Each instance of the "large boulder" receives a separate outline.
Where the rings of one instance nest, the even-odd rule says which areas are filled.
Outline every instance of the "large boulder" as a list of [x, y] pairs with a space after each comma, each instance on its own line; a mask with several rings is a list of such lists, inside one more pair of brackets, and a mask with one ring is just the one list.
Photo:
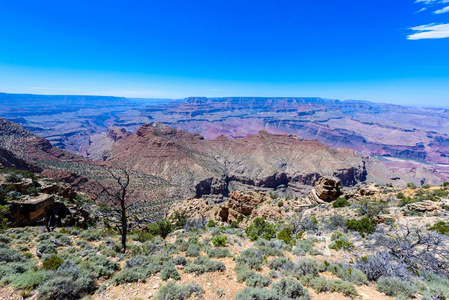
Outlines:
[[233, 221], [237, 219], [239, 215], [246, 216], [251, 215], [254, 209], [265, 200], [266, 193], [248, 192], [240, 192], [236, 191], [231, 193], [228, 201], [222, 205], [219, 214], [223, 222], [229, 222]]
[[314, 187], [308, 196], [308, 201], [312, 204], [323, 204], [328, 203], [333, 201], [343, 194], [340, 189], [340, 181], [337, 177], [331, 176], [323, 176], [316, 182]]
[[18, 201], [12, 201], [8, 203], [9, 209], [9, 213], [8, 218], [10, 222], [9, 226], [11, 227], [28, 226], [38, 224], [44, 224], [50, 218], [51, 214], [55, 207], [55, 195], [41, 194], [36, 197], [29, 197], [25, 199]]

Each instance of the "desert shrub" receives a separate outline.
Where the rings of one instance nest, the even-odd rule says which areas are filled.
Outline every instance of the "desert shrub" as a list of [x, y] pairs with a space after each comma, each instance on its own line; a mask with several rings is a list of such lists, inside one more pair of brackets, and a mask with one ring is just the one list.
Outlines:
[[282, 229], [279, 233], [277, 237], [278, 239], [283, 241], [288, 244], [292, 242], [292, 236], [293, 236], [292, 232], [290, 228], [286, 227], [287, 228]]
[[331, 292], [337, 292], [341, 293], [346, 296], [352, 298], [359, 296], [359, 295], [355, 287], [352, 283], [346, 281], [340, 280], [328, 280], [329, 290]]
[[344, 197], [338, 197], [332, 204], [334, 208], [339, 208], [343, 207], [350, 206], [350, 204], [346, 198]]
[[423, 299], [449, 299], [449, 280], [441, 277], [433, 273], [429, 272], [424, 275], [425, 284], [426, 283], [428, 287], [428, 288], [423, 294]]
[[241, 264], [245, 265], [251, 269], [260, 269], [264, 260], [263, 254], [259, 251], [258, 250], [253, 248], [243, 250], [239, 256], [238, 255], [237, 261], [240, 265]]
[[185, 266], [187, 264], [188, 260], [183, 256], [178, 256], [174, 258], [173, 259], [173, 263], [176, 265], [180, 265]]
[[237, 221], [233, 221], [231, 222], [229, 227], [234, 229], [239, 228], [239, 222]]
[[332, 273], [333, 274], [346, 281], [348, 281], [358, 285], [361, 285], [367, 283], [367, 276], [360, 270], [352, 267], [344, 266], [341, 264], [328, 263], [326, 260], [321, 267], [320, 265], [320, 271], [327, 271]]
[[327, 292], [329, 291], [329, 286], [328, 282], [329, 281], [324, 278], [320, 277], [315, 277], [311, 275], [308, 275], [301, 277], [300, 282], [304, 285], [309, 286], [314, 289], [316, 293]]
[[83, 271], [79, 268], [68, 263], [62, 265], [53, 275], [51, 278], [40, 285], [38, 290], [41, 297], [45, 299], [71, 299], [80, 298], [87, 294], [94, 292], [97, 287], [97, 282], [93, 276]]
[[155, 300], [181, 300], [188, 299], [192, 294], [198, 296], [203, 293], [203, 289], [194, 283], [184, 286], [178, 285], [170, 280], [166, 285], [161, 287], [156, 295]]
[[39, 286], [45, 282], [51, 275], [52, 274], [48, 271], [42, 270], [29, 270], [23, 273], [22, 273], [17, 276], [13, 277], [11, 281], [11, 286], [15, 289], [33, 289]]
[[262, 274], [256, 273], [254, 271], [250, 271], [250, 273], [247, 277], [245, 281], [247, 286], [250, 287], [265, 287], [270, 285], [272, 281], [270, 277], [263, 276]]
[[55, 254], [58, 252], [53, 244], [53, 243], [46, 241], [40, 241], [36, 247], [36, 249], [37, 253], [41, 255], [46, 254]]
[[262, 274], [257, 273], [253, 270], [249, 270], [246, 266], [238, 265], [237, 265], [235, 269], [235, 271], [237, 275], [237, 281], [240, 282], [246, 282], [247, 287], [264, 287], [270, 285], [272, 281], [270, 277], [263, 276]]
[[261, 300], [280, 300], [280, 297], [275, 293], [277, 292], [268, 289], [260, 288], [245, 287], [242, 291], [236, 294], [235, 299], [236, 300], [256, 300], [254, 299]]
[[304, 258], [297, 262], [293, 267], [292, 274], [295, 278], [300, 279], [301, 277], [309, 274], [313, 276], [318, 276], [318, 271], [319, 271], [317, 263], [313, 260], [312, 259]]
[[51, 237], [50, 233], [43, 233], [39, 235], [38, 234], [37, 240], [40, 241], [47, 240], [51, 238]]
[[9, 245], [4, 244], [0, 244], [0, 263], [3, 262], [7, 263], [12, 262], [23, 262], [27, 261], [27, 259], [25, 255], [15, 250], [11, 249]]
[[120, 265], [118, 262], [114, 262], [101, 255], [94, 254], [87, 257], [85, 262], [81, 263], [81, 265], [84, 269], [88, 270], [98, 278], [102, 277], [106, 279], [110, 278], [116, 271], [120, 270]]
[[375, 232], [376, 228], [377, 228], [377, 224], [375, 220], [367, 216], [359, 220], [353, 219], [347, 220], [345, 224], [349, 230], [351, 230], [359, 232], [362, 236], [363, 238], [366, 234], [370, 234], [374, 232]]
[[232, 256], [228, 249], [224, 248], [212, 248], [207, 251], [208, 258], [219, 258], [230, 257]]
[[103, 235], [100, 229], [90, 229], [83, 232], [79, 235], [81, 239], [92, 242], [95, 241], [99, 241], [102, 239]]
[[209, 227], [216, 227], [216, 222], [212, 221], [214, 220], [209, 220], [206, 226]]
[[132, 282], [141, 281], [145, 282], [145, 280], [153, 274], [155, 274], [161, 271], [162, 265], [166, 259], [159, 257], [157, 262], [153, 262], [156, 259], [145, 256], [140, 256], [140, 255], [130, 259], [126, 261], [124, 269], [119, 273], [112, 278], [112, 282], [116, 284], [120, 284]]
[[260, 237], [262, 237], [267, 240], [271, 240], [272, 238], [276, 236], [275, 227], [276, 226], [268, 222], [266, 222], [264, 218], [256, 218], [253, 222], [245, 231], [245, 232], [252, 242], [256, 240]]
[[447, 223], [443, 221], [437, 221], [433, 226], [428, 229], [431, 230], [438, 232], [439, 234], [443, 234], [448, 235], [449, 233], [449, 223]]
[[329, 244], [329, 248], [332, 249], [337, 250], [337, 251], [342, 249], [345, 250], [351, 250], [354, 248], [354, 244], [346, 240], [340, 239], [338, 239]]
[[151, 233], [141, 230], [137, 230], [130, 232], [128, 235], [129, 238], [135, 241], [139, 241], [139, 242], [143, 243], [153, 238], [153, 236]]
[[224, 264], [222, 262], [218, 261], [214, 261], [210, 260], [206, 257], [200, 257], [196, 259], [191, 263], [186, 266], [185, 271], [187, 273], [194, 273], [197, 275], [203, 274], [203, 273], [207, 272], [224, 271], [226, 268]]
[[449, 250], [447, 242], [448, 238], [433, 231], [426, 231], [421, 228], [411, 228], [406, 225], [399, 225], [391, 230], [391, 232], [379, 233], [373, 235], [374, 244], [369, 247], [375, 248], [382, 247], [393, 257], [395, 261], [400, 262], [406, 265], [407, 269], [416, 274], [424, 272], [433, 272], [442, 276], [449, 276], [449, 258], [447, 254]]
[[161, 279], [164, 280], [172, 279], [176, 280], [180, 280], [181, 278], [179, 273], [175, 267], [173, 263], [169, 263], [165, 265], [164, 266], [161, 273]]
[[153, 223], [149, 225], [148, 230], [149, 233], [154, 236], [158, 235], [165, 239], [167, 236], [172, 230], [172, 226], [170, 222], [166, 221], [158, 221], [160, 222]]
[[377, 282], [376, 288], [380, 291], [384, 293], [389, 296], [397, 297], [401, 296], [405, 298], [410, 298], [416, 291], [414, 285], [407, 281], [396, 277], [381, 277]]
[[364, 198], [365, 199], [361, 199], [358, 203], [359, 208], [358, 211], [362, 216], [366, 216], [371, 219], [371, 218], [375, 217], [380, 214], [386, 212], [387, 206], [388, 208], [388, 204], [386, 201], [382, 200], [375, 200]]
[[199, 257], [201, 255], [199, 247], [197, 244], [190, 244], [188, 247], [188, 248], [185, 255], [188, 257]]
[[367, 276], [368, 280], [373, 281], [377, 281], [381, 276], [393, 277], [391, 276], [405, 277], [409, 275], [409, 271], [406, 265], [402, 262], [395, 259], [389, 252], [382, 251], [375, 254], [367, 256], [363, 256], [356, 261], [356, 267], [362, 271]]
[[64, 260], [63, 260], [59, 257], [55, 255], [51, 255], [49, 258], [43, 261], [42, 268], [46, 270], [55, 270], [57, 269], [63, 264]]
[[278, 282], [277, 282], [272, 285], [272, 289], [279, 297], [287, 299], [311, 299], [310, 295], [306, 289], [296, 280], [292, 278], [288, 277], [287, 278], [283, 278]]
[[288, 271], [293, 269], [294, 264], [290, 261], [288, 259], [282, 258], [275, 258], [268, 262], [268, 266], [270, 269], [279, 271], [284, 270]]
[[218, 235], [213, 238], [212, 242], [215, 247], [225, 247], [226, 245], [227, 237], [225, 236], [220, 236]]
[[266, 246], [262, 246], [257, 248], [257, 250], [261, 253], [266, 256], [279, 256], [283, 257], [284, 256], [283, 252], [279, 249], [274, 247]]
[[313, 231], [317, 231], [319, 227], [318, 226], [318, 222], [315, 216], [305, 216], [304, 217], [302, 213], [300, 213], [296, 216], [289, 222], [292, 228], [292, 233], [297, 234], [300, 232]]
[[299, 256], [299, 255], [303, 256], [308, 254], [311, 255], [319, 255], [322, 253], [321, 252], [314, 248], [314, 242], [309, 239], [305, 239], [307, 240], [301, 240], [296, 242], [295, 247], [294, 249], [293, 247], [292, 253]]

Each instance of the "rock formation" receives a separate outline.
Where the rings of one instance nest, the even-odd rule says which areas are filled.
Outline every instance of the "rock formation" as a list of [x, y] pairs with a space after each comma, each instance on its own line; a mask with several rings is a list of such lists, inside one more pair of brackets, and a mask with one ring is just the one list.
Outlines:
[[106, 154], [107, 162], [128, 169], [160, 177], [177, 187], [182, 187], [182, 194], [178, 195], [179, 198], [199, 198], [204, 197], [215, 203], [223, 202], [233, 190], [252, 190], [292, 197], [308, 192], [311, 186], [322, 176], [327, 174], [337, 177], [346, 186], [351, 186], [364, 181], [388, 182], [395, 175], [375, 160], [346, 149], [337, 150], [322, 144], [315, 140], [301, 140], [294, 136], [286, 134], [272, 134], [262, 130], [257, 134], [239, 139], [228, 139], [224, 137], [208, 140], [197, 134], [191, 134], [181, 130], [176, 130], [160, 123], [144, 125], [134, 133], [119, 139]]
[[322, 176], [316, 183], [314, 187], [311, 191], [308, 196], [308, 200], [313, 204], [323, 204], [331, 202], [343, 194], [340, 190], [340, 186], [341, 180], [333, 176]]

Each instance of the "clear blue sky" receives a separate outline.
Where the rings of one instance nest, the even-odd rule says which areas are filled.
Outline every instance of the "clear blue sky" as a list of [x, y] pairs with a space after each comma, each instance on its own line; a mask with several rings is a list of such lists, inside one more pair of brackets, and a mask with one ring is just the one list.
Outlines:
[[166, 0], [128, 1], [100, 0], [42, 0], [38, 1], [0, 0], [0, 91], [18, 93], [63, 94], [93, 94], [135, 97], [157, 97], [178, 98], [191, 96], [314, 96], [343, 99], [361, 99], [382, 102], [416, 105], [449, 105], [449, 0], [344, 0], [266, 1], [230, 0], [178, 1]]

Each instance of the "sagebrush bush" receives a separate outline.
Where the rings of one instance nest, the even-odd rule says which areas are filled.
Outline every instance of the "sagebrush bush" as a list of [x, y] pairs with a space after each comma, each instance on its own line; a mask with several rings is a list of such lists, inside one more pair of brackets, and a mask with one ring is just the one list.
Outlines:
[[161, 287], [156, 295], [155, 300], [182, 300], [187, 299], [193, 294], [198, 296], [203, 293], [203, 289], [194, 283], [192, 283], [186, 286], [178, 285], [170, 280], [167, 284]]
[[217, 258], [232, 257], [232, 256], [228, 249], [222, 248], [212, 248], [207, 250], [207, 254], [209, 258]]
[[259, 288], [245, 287], [242, 291], [236, 294], [235, 299], [236, 300], [256, 300], [254, 299], [261, 300], [278, 300], [282, 299], [275, 293], [277, 292], [267, 289], [263, 288]]
[[183, 256], [178, 256], [173, 258], [173, 263], [176, 265], [180, 265], [185, 266], [188, 262], [188, 260]]
[[401, 296], [405, 298], [410, 298], [416, 291], [415, 286], [406, 280], [395, 277], [387, 277], [385, 276], [380, 278], [377, 282], [377, 289], [382, 292], [390, 296], [397, 297]]
[[268, 262], [268, 267], [273, 270], [282, 271], [280, 270], [288, 271], [292, 270], [294, 265], [292, 262], [287, 259], [283, 258], [275, 258]]
[[318, 276], [318, 271], [319, 271], [317, 263], [312, 259], [306, 258], [304, 258], [297, 262], [293, 267], [292, 274], [295, 278], [300, 279], [301, 277], [309, 274], [313, 276]]
[[264, 260], [264, 257], [262, 253], [256, 249], [252, 248], [251, 248], [243, 250], [239, 256], [238, 255], [237, 261], [240, 265], [241, 264], [245, 265], [251, 269], [256, 269], [256, 270], [260, 269]]
[[283, 278], [278, 282], [272, 284], [272, 289], [280, 298], [291, 299], [311, 299], [310, 295], [306, 289], [296, 280], [292, 278], [288, 277], [287, 278]]
[[359, 296], [359, 295], [356, 289], [352, 283], [346, 281], [340, 280], [328, 280], [329, 290], [331, 292], [337, 292], [341, 293], [346, 296], [352, 298]]
[[318, 255], [322, 254], [320, 251], [314, 248], [314, 242], [308, 239], [304, 240], [301, 240], [296, 242], [295, 246], [292, 251], [293, 254], [300, 256], [304, 256], [308, 254], [311, 255]]
[[187, 273], [194, 273], [197, 275], [203, 274], [203, 273], [207, 272], [224, 271], [226, 268], [224, 264], [222, 263], [223, 262], [210, 260], [206, 257], [200, 257], [196, 259], [191, 263], [186, 266], [185, 271]]
[[165, 264], [162, 270], [160, 278], [161, 277], [162, 280], [169, 280], [167, 279], [180, 280], [181, 278], [181, 277], [179, 273], [175, 267], [174, 264], [171, 263]]

